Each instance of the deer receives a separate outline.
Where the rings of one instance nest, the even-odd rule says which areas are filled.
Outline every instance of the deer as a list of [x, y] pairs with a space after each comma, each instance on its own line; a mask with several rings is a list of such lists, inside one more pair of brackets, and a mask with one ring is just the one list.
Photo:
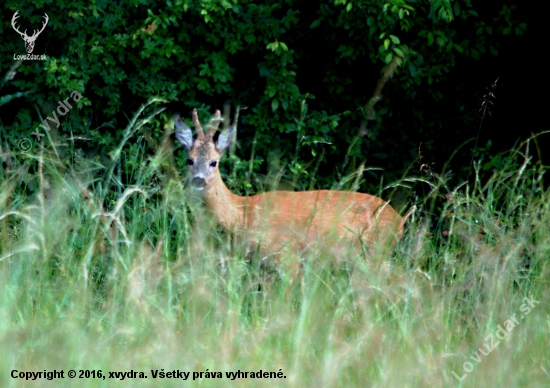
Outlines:
[[[271, 191], [249, 196], [239, 196], [230, 191], [220, 174], [219, 161], [232, 144], [238, 119], [238, 107], [233, 124], [229, 125], [227, 117], [222, 118], [219, 109], [215, 112], [205, 133], [199, 121], [197, 110], [193, 109], [192, 120], [196, 133], [195, 139], [190, 128], [177, 112], [173, 117], [176, 140], [186, 149], [188, 170], [191, 188], [203, 199], [206, 208], [220, 227], [244, 241], [247, 249], [260, 251], [263, 260], [269, 259], [270, 263], [290, 269], [293, 277], [300, 271], [301, 254], [320, 246], [328, 248], [332, 254], [341, 257], [347, 252], [362, 253], [365, 249], [371, 257], [385, 255], [403, 235], [404, 223], [411, 212], [402, 218], [389, 203], [378, 197], [365, 193], [331, 190], [299, 191]], [[221, 121], [225, 121], [224, 128], [214, 140]], [[284, 257], [292, 258], [282, 263]]]

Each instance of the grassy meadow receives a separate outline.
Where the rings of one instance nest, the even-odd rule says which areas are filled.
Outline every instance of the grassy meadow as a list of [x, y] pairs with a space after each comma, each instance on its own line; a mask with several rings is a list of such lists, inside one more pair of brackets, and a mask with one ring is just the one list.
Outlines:
[[[170, 178], [166, 171], [174, 168], [166, 147], [151, 155], [126, 143], [138, 130], [134, 119], [110, 162], [85, 159], [74, 150], [70, 139], [58, 143], [47, 139], [28, 153], [3, 148], [0, 181], [0, 387], [185, 387], [550, 387], [550, 193], [542, 186], [545, 168], [531, 159], [535, 144], [533, 139], [500, 156], [499, 168], [485, 169], [482, 163], [474, 163], [472, 183], [449, 187], [445, 177], [430, 173], [420, 178], [404, 178], [400, 185], [422, 184], [425, 189], [394, 253], [380, 267], [368, 254], [347, 258], [347, 266], [332, 265], [329, 257], [307, 257], [299, 282], [291, 282], [287, 273], [262, 269], [219, 229], [194, 230], [193, 219], [202, 211], [184, 186], [182, 171]], [[64, 378], [25, 380], [25, 372], [55, 371], [64, 371]], [[183, 373], [175, 378], [160, 375], [174, 370]], [[249, 373], [245, 377], [225, 374], [238, 371]], [[108, 372], [130, 372], [116, 377]], [[76, 378], [67, 377], [70, 370], [76, 371]], [[276, 372], [266, 379], [263, 372]]]

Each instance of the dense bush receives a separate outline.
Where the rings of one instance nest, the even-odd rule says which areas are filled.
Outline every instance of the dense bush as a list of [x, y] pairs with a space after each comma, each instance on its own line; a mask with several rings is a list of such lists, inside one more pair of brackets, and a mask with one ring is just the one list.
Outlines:
[[[146, 1], [54, 2], [41, 0], [31, 3], [5, 2], [2, 8], [1, 72], [6, 73], [13, 65], [12, 55], [25, 52], [22, 40], [9, 24], [14, 12], [18, 9], [20, 30], [39, 28], [44, 13], [49, 14], [49, 23], [36, 42], [34, 54], [47, 54], [46, 61], [25, 61], [3, 82], [1, 115], [3, 144], [15, 150], [20, 137], [29, 137], [59, 104], [75, 91], [84, 96], [50, 133], [53, 140], [73, 138], [73, 147], [103, 160], [121, 139], [127, 120], [149, 97], [158, 97], [168, 109], [149, 123], [129, 141], [131, 154], [145, 138], [149, 147], [155, 146], [172, 111], [181, 111], [186, 118], [192, 107], [199, 107], [203, 118], [226, 102], [250, 107], [241, 115], [239, 157], [250, 161], [252, 171], [264, 174], [284, 168], [283, 179], [292, 180], [298, 188], [329, 187], [367, 161], [367, 165], [385, 168], [387, 179], [394, 180], [417, 158], [419, 142], [434, 158], [450, 150], [437, 141], [450, 132], [460, 138], [478, 122], [476, 97], [464, 84], [469, 76], [455, 71], [489, 53], [495, 56], [509, 34], [521, 35], [527, 26], [512, 19], [512, 7], [503, 6], [480, 17], [469, 1], [349, 1], [343, 0], [314, 2], [273, 0], [266, 2], [244, 1]], [[384, 97], [376, 106], [376, 114], [365, 130], [365, 108], [381, 75], [392, 63], [400, 65], [384, 88]], [[379, 184], [380, 173], [371, 169], [362, 189], [368, 191]], [[247, 168], [237, 165], [236, 180], [242, 183]], [[450, 84], [453, 91], [444, 95]]]

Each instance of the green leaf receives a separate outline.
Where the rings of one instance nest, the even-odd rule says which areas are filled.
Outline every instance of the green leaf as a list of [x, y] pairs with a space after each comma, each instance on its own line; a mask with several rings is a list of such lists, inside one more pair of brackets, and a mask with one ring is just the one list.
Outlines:
[[459, 16], [461, 11], [459, 2], [457, 1], [455, 1], [454, 4], [453, 9], [454, 7], [454, 14], [457, 16]]
[[279, 45], [279, 43], [277, 42], [273, 42], [268, 44], [267, 44], [266, 48], [272, 50], [274, 52], [276, 51]]
[[279, 103], [278, 99], [273, 99], [272, 101], [271, 108], [272, 106], [272, 111], [274, 112], [278, 109], [279, 105]]
[[387, 50], [388, 50], [389, 47], [391, 42], [390, 39], [385, 39], [384, 42], [384, 49]]
[[519, 27], [516, 27], [514, 30], [516, 35], [522, 35], [524, 31], [525, 30]]
[[347, 12], [350, 12], [352, 8], [353, 4], [353, 2], [352, 4], [351, 2], [347, 4], [346, 9]]
[[389, 36], [391, 40], [394, 44], [400, 44], [400, 42], [399, 38], [393, 35], [389, 35]]
[[434, 41], [434, 37], [432, 32], [428, 32], [428, 45], [430, 46], [432, 45]]
[[273, 98], [275, 95], [277, 91], [277, 89], [275, 85], [270, 85], [267, 89], [268, 96], [269, 98]]
[[311, 23], [310, 28], [311, 29], [313, 29], [319, 26], [321, 21], [321, 19], [319, 19], [315, 20], [315, 21]]
[[503, 35], [509, 35], [511, 32], [511, 28], [509, 27], [505, 28], [503, 30]]
[[393, 57], [393, 55], [391, 52], [387, 54], [384, 61], [385, 61], [386, 64], [390, 63]]
[[459, 44], [454, 44], [454, 46], [455, 50], [462, 54], [464, 50], [463, 49]]
[[403, 52], [403, 51], [398, 48], [393, 48], [393, 50], [399, 57], [404, 58], [405, 56]]

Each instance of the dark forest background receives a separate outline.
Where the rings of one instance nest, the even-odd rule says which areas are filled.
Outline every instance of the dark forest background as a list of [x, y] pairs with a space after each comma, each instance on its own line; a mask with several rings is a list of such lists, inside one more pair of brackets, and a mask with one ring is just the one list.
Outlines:
[[[489, 175], [506, 161], [506, 151], [533, 135], [548, 129], [547, 108], [548, 73], [544, 71], [545, 32], [541, 13], [526, 2], [415, 0], [375, 1], [225, 1], [100, 1], [49, 1], [21, 2], [7, 1], [1, 6], [1, 54], [0, 125], [3, 148], [17, 153], [21, 138], [32, 139], [34, 151], [49, 142], [61, 144], [60, 150], [67, 159], [87, 158], [103, 163], [120, 142], [126, 125], [139, 107], [153, 97], [163, 100], [148, 107], [145, 115], [165, 107], [134, 135], [123, 155], [128, 161], [138, 155], [153, 153], [170, 131], [169, 119], [177, 111], [190, 122], [191, 109], [197, 107], [203, 121], [226, 103], [243, 106], [238, 129], [238, 149], [221, 167], [234, 170], [229, 185], [237, 191], [259, 191], [275, 175], [296, 189], [329, 188], [357, 170], [364, 161], [367, 168], [360, 183], [360, 191], [373, 192], [405, 176], [442, 176], [453, 186], [472, 178], [471, 160], [478, 161], [481, 172]], [[50, 22], [37, 39], [33, 54], [47, 54], [47, 61], [14, 61], [14, 54], [25, 54], [25, 44], [10, 23], [17, 10], [19, 31], [39, 29], [46, 12]], [[62, 120], [59, 128], [53, 128], [39, 143], [31, 133], [75, 90], [84, 96]], [[528, 151], [548, 164], [548, 135], [540, 135]], [[370, 118], [366, 108], [384, 72], [391, 72]], [[177, 168], [183, 170], [185, 153], [179, 148], [175, 151]]]

